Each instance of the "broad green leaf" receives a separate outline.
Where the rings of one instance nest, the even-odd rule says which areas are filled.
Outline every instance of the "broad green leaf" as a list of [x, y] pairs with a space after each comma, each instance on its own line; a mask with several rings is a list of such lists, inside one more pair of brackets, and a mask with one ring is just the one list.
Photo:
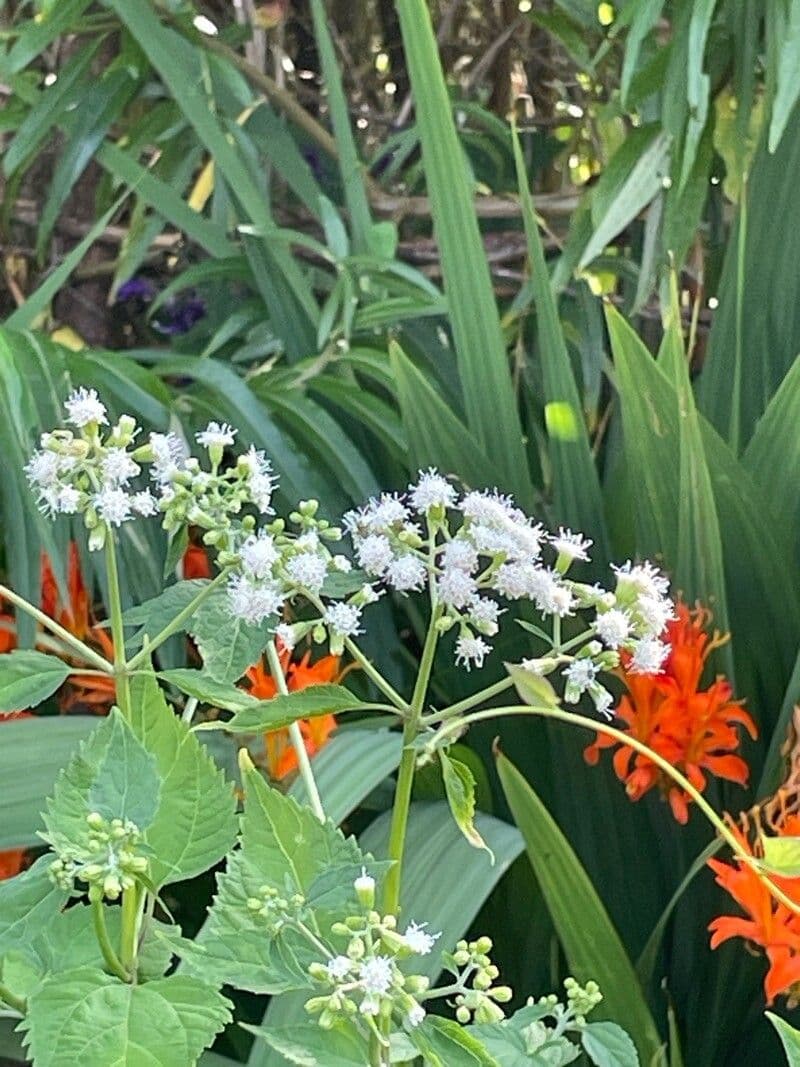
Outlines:
[[59, 772], [69, 761], [76, 748], [99, 723], [95, 716], [48, 717], [0, 721], [0, 779], [2, 783], [2, 818], [0, 822], [0, 849], [33, 845], [39, 842], [38, 832], [43, 828], [41, 813]]
[[449, 756], [442, 750], [439, 755], [446, 795], [450, 809], [457, 826], [471, 846], [488, 851], [492, 861], [494, 857], [475, 826], [475, 780], [469, 766]]
[[800, 3], [796, 0], [789, 0], [788, 5], [784, 5], [786, 11], [785, 18], [784, 35], [780, 45], [777, 66], [777, 83], [775, 97], [772, 103], [772, 115], [770, 121], [768, 147], [770, 153], [774, 153], [779, 144], [791, 114], [800, 94], [800, 81], [796, 75], [800, 64]]
[[177, 687], [183, 693], [204, 703], [235, 712], [250, 708], [257, 701], [245, 689], [223, 682], [217, 681], [204, 671], [186, 668], [176, 668], [159, 672], [159, 679]]
[[44, 838], [58, 851], [73, 846], [86, 845], [91, 832], [86, 820], [88, 815], [96, 809], [107, 821], [116, 818], [133, 821], [143, 833], [151, 825], [158, 807], [162, 782], [156, 768], [156, 761], [115, 707], [79, 747], [56, 781], [52, 797], [48, 802], [45, 823], [47, 832]]
[[[130, 639], [130, 643], [140, 644], [145, 634], [152, 640], [188, 606], [211, 583], [207, 578], [180, 581], [166, 588], [156, 596], [124, 612], [123, 620], [126, 626], [138, 626], [139, 630], [135, 639]], [[190, 626], [192, 622], [187, 622], [186, 627]]]
[[773, 873], [789, 878], [800, 877], [800, 837], [778, 837], [762, 836], [761, 841], [763, 852], [763, 866], [768, 872]]
[[78, 1063], [111, 1064], [120, 1067], [193, 1067], [202, 1052], [230, 1020], [230, 1002], [213, 987], [191, 977], [175, 975], [139, 985], [127, 985], [95, 969], [79, 968], [61, 974], [44, 983], [31, 997], [25, 1022], [26, 1040], [37, 1067], [74, 1067]]
[[[470, 1032], [476, 1036], [503, 1067], [561, 1067], [574, 1061], [580, 1054], [576, 1046], [565, 1036], [554, 1038], [551, 1030], [548, 1037], [542, 1030], [541, 1022], [548, 1014], [547, 1005], [533, 1004], [522, 1008], [512, 1016], [497, 1023], [471, 1025]], [[540, 1048], [544, 1038], [546, 1042], [545, 1048]]]
[[602, 1022], [589, 1022], [581, 1029], [581, 1040], [584, 1049], [591, 1061], [598, 1067], [639, 1067], [639, 1058], [634, 1043], [625, 1031], [615, 1023], [606, 1021]]
[[[218, 893], [198, 940], [204, 952], [196, 958], [186, 958], [185, 966], [210, 978], [256, 992], [278, 993], [288, 989], [306, 989], [311, 983], [306, 967], [320, 955], [294, 928], [284, 927], [277, 936], [271, 934], [260, 916], [248, 908], [248, 900], [259, 897], [264, 886], [276, 888], [282, 895], [299, 893], [306, 897], [319, 875], [328, 868], [366, 863], [365, 858], [354, 839], [345, 837], [330, 823], [321, 824], [312, 811], [267, 785], [259, 773], [245, 760], [242, 765], [245, 799], [241, 847], [229, 857], [226, 871], [218, 876]], [[315, 921], [323, 941], [329, 936], [331, 924], [347, 912], [341, 908], [330, 914], [322, 908], [315, 910]]]
[[446, 471], [456, 471], [470, 487], [481, 488], [493, 485], [497, 480], [497, 469], [487, 457], [475, 436], [461, 421], [430, 380], [413, 364], [396, 343], [390, 342], [389, 352], [403, 424], [409, 443], [410, 468], [419, 469], [434, 464]]
[[190, 633], [195, 640], [203, 659], [203, 668], [214, 681], [229, 683], [237, 681], [249, 667], [258, 661], [269, 639], [266, 624], [259, 627], [247, 623], [231, 614], [228, 604], [226, 590], [220, 588], [201, 604], [188, 627]]
[[15, 650], [0, 656], [0, 712], [10, 712], [29, 709], [36, 706], [53, 694], [68, 678], [70, 671], [69, 665], [59, 658], [34, 651]]
[[597, 1013], [624, 1020], [645, 1063], [649, 1064], [661, 1046], [661, 1040], [630, 960], [601, 900], [573, 849], [534, 791], [511, 763], [501, 753], [497, 760], [498, 773], [510, 808], [525, 840], [530, 861], [566, 955], [571, 973], [580, 981], [595, 980], [603, 992], [604, 1000]]
[[800, 1032], [792, 1026], [785, 1020], [771, 1012], [765, 1012], [766, 1016], [775, 1028], [781, 1041], [786, 1057], [788, 1067], [800, 1067]]
[[38, 936], [48, 930], [57, 920], [69, 894], [56, 887], [51, 880], [48, 871], [53, 857], [45, 855], [26, 871], [13, 878], [0, 882], [0, 958], [12, 949], [28, 950]]
[[408, 1035], [411, 1041], [423, 1055], [426, 1063], [434, 1067], [503, 1067], [502, 1061], [497, 1060], [473, 1034], [453, 1021], [435, 1016], [428, 1015], [420, 1026], [410, 1031]]
[[591, 535], [602, 558], [607, 559], [609, 553], [602, 499], [596, 466], [592, 457], [583, 408], [574, 377], [558, 312], [558, 307], [551, 286], [519, 139], [514, 130], [513, 139], [514, 155], [531, 271], [531, 281], [536, 309], [538, 355], [542, 370], [551, 463], [553, 468], [552, 483], [556, 519]]
[[300, 719], [358, 709], [361, 702], [353, 693], [344, 687], [331, 684], [310, 686], [306, 689], [275, 697], [269, 700], [255, 702], [239, 711], [227, 722], [219, 725], [227, 731], [235, 733], [256, 733], [280, 728]]
[[532, 507], [533, 496], [508, 361], [486, 256], [478, 226], [463, 154], [457, 135], [428, 5], [424, 0], [408, 0], [396, 6], [416, 108], [416, 119], [448, 303], [469, 430], [485, 453], [491, 456], [495, 467], [495, 481], [518, 496], [523, 506]]
[[190, 878], [204, 871], [221, 859], [233, 844], [236, 831], [236, 802], [232, 784], [226, 780], [197, 738], [169, 707], [154, 677], [140, 674], [131, 683], [132, 729], [154, 758], [161, 785], [158, 810], [144, 837], [154, 854], [151, 860], [151, 880], [159, 886]]
[[364, 1067], [369, 1053], [364, 1041], [353, 1034], [336, 1029], [325, 1030], [315, 1023], [280, 1027], [261, 1027], [244, 1024], [244, 1028], [264, 1042], [282, 1056], [284, 1061], [302, 1067], [329, 1067], [334, 1064], [338, 1067]]

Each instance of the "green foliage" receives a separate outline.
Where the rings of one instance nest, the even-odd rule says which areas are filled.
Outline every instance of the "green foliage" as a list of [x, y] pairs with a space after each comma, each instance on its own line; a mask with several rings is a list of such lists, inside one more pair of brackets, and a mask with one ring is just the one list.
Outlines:
[[63, 683], [69, 675], [69, 667], [61, 660], [56, 657], [33, 651], [15, 651], [0, 657], [0, 711], [7, 712], [22, 710], [40, 704], [55, 692]]
[[223, 725], [226, 730], [233, 733], [254, 733], [277, 729], [300, 719], [358, 709], [360, 703], [349, 690], [342, 686], [329, 684], [314, 686], [305, 691], [276, 696], [272, 699], [251, 704], [236, 712], [232, 719]]

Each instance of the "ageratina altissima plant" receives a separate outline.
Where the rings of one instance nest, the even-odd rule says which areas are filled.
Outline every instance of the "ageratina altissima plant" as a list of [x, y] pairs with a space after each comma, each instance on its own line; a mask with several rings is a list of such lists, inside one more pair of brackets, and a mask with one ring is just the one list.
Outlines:
[[[193, 1064], [231, 1016], [223, 985], [258, 993], [305, 992], [306, 1021], [291, 1028], [293, 1055], [382, 1066], [398, 1060], [460, 1064], [468, 1047], [485, 1064], [501, 1064], [504, 1048], [529, 1051], [532, 1062], [571, 1062], [577, 1039], [595, 1062], [605, 1062], [608, 1042], [636, 1063], [634, 1046], [618, 1027], [585, 1021], [599, 995], [595, 987], [568, 986], [566, 1006], [545, 997], [504, 1019], [511, 991], [503, 984], [485, 938], [445, 946], [423, 916], [399, 916], [409, 809], [417, 762], [438, 762], [455, 821], [471, 844], [483, 845], [473, 822], [474, 780], [448, 749], [474, 722], [503, 715], [538, 715], [603, 731], [648, 756], [719, 823], [693, 785], [658, 754], [603, 721], [614, 713], [607, 677], [624, 659], [628, 673], [657, 674], [670, 654], [662, 635], [673, 614], [666, 577], [648, 563], [626, 562], [610, 571], [606, 587], [580, 580], [591, 542], [569, 529], [550, 533], [498, 491], [463, 491], [436, 470], [424, 471], [403, 494], [384, 494], [332, 523], [311, 499], [278, 516], [273, 510], [275, 482], [267, 456], [255, 448], [237, 450], [237, 430], [214, 421], [196, 435], [197, 455], [176, 434], [144, 434], [129, 415], [114, 422], [94, 390], [79, 389], [66, 400], [68, 428], [45, 433], [26, 470], [43, 512], [84, 524], [89, 549], [104, 555], [111, 643], [94, 647], [6, 587], [0, 594], [15, 610], [29, 613], [70, 657], [16, 650], [0, 657], [0, 689], [19, 708], [42, 702], [75, 672], [111, 681], [117, 701], [57, 780], [44, 820], [50, 853], [0, 887], [0, 952], [26, 956], [23, 985], [0, 981], [0, 1001], [21, 1019], [34, 1063], [70, 1067], [85, 1047], [101, 1047], [107, 1062], [129, 1062], [130, 1041], [152, 1039], [154, 1062]], [[375, 859], [327, 819], [300, 723], [346, 711], [395, 721], [403, 739], [385, 854]], [[159, 521], [169, 537], [169, 560], [181, 559], [190, 526], [213, 558], [214, 577], [170, 585], [160, 596], [123, 614], [117, 566], [118, 538], [131, 523]], [[370, 623], [370, 606], [387, 595], [427, 600], [427, 626], [412, 694], [398, 693], [358, 644]], [[237, 794], [197, 737], [200, 730], [218, 729], [247, 737], [287, 728], [306, 798], [303, 804], [268, 785], [243, 748], [239, 754], [244, 812], [237, 820]], [[479, 673], [502, 626], [511, 624], [521, 609], [536, 616], [530, 657], [508, 666], [509, 676], [450, 706], [435, 706], [428, 691], [440, 641], [465, 671]], [[359, 666], [377, 698], [367, 703], [337, 682], [289, 690], [286, 653], [308, 641]], [[198, 946], [179, 936], [161, 902], [164, 888], [216, 866], [226, 858]], [[194, 636], [203, 669], [163, 669], [158, 657], [165, 640], [184, 631]], [[58, 925], [63, 946], [95, 939], [100, 963], [44, 951]], [[274, 683], [266, 699], [236, 683], [262, 656]], [[286, 1047], [282, 1031], [266, 1026], [256, 1034], [280, 1052]], [[514, 687], [521, 701], [506, 707], [485, 706]], [[756, 864], [724, 826], [739, 855]], [[166, 974], [173, 956], [182, 957], [180, 970]], [[584, 700], [591, 718], [572, 707]], [[445, 985], [430, 981], [443, 968]]]

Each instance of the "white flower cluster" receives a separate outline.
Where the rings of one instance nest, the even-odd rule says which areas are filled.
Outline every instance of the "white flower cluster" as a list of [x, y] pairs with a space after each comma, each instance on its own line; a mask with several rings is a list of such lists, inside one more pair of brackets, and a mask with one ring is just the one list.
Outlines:
[[376, 598], [386, 587], [403, 594], [429, 586], [438, 612], [437, 626], [441, 633], [457, 625], [456, 662], [469, 668], [482, 666], [509, 602], [528, 601], [544, 616], [562, 620], [580, 609], [595, 609], [596, 651], [611, 650], [615, 656], [574, 661], [568, 669], [568, 691], [574, 699], [587, 690], [592, 693], [601, 711], [607, 709], [610, 697], [596, 682], [597, 671], [611, 662], [621, 648], [632, 653], [632, 670], [659, 670], [667, 652], [658, 637], [672, 613], [667, 580], [648, 564], [615, 568], [616, 588], [613, 592], [573, 580], [568, 574], [573, 564], [588, 561], [591, 540], [564, 528], [552, 535], [522, 512], [510, 498], [495, 491], [471, 491], [459, 498], [454, 487], [434, 468], [418, 476], [405, 496], [385, 495], [346, 515], [343, 524], [352, 539], [357, 562], [371, 580]]
[[375, 880], [363, 870], [354, 887], [365, 914], [349, 917], [345, 922], [333, 924], [332, 933], [348, 940], [345, 951], [329, 957], [326, 961], [312, 964], [309, 969], [310, 976], [326, 988], [325, 995], [312, 998], [305, 1005], [310, 1014], [318, 1015], [321, 1026], [332, 1026], [337, 1017], [352, 1018], [355, 1014], [371, 1022], [378, 1017], [388, 1018], [395, 1014], [405, 1027], [414, 1028], [422, 1022], [426, 1013], [420, 1001], [428, 988], [428, 978], [405, 974], [397, 964], [402, 960], [430, 954], [440, 935], [430, 935], [423, 924], [410, 923], [403, 933], [398, 932], [395, 916], [382, 916], [374, 910]]
[[151, 516], [158, 511], [157, 501], [149, 489], [133, 484], [141, 473], [141, 456], [133, 447], [138, 431], [134, 418], [125, 414], [103, 435], [101, 428], [109, 425], [106, 409], [93, 389], [80, 388], [72, 393], [66, 402], [67, 419], [75, 429], [56, 430], [42, 435], [39, 449], [35, 451], [25, 468], [26, 475], [37, 496], [39, 508], [52, 518], [59, 514], [82, 515], [89, 534], [89, 548], [102, 548], [108, 527], [118, 527], [138, 516]]

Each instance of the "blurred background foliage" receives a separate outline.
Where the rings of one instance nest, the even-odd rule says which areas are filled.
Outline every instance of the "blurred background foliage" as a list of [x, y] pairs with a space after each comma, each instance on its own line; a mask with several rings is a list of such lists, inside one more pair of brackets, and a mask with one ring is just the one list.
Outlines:
[[[272, 457], [285, 501], [317, 496], [334, 515], [382, 489], [401, 489], [418, 466], [433, 464], [473, 486], [498, 485], [551, 524], [573, 524], [595, 539], [597, 567], [638, 554], [657, 558], [689, 601], [702, 600], [733, 639], [715, 660], [760, 727], [758, 740], [745, 746], [751, 786], [709, 786], [712, 802], [735, 813], [776, 789], [794, 702], [800, 697], [800, 523], [800, 390], [797, 264], [800, 260], [800, 2], [796, 0], [485, 0], [208, 0], [10, 0], [0, 5], [0, 243], [4, 283], [0, 290], [0, 435], [5, 463], [0, 498], [7, 583], [38, 600], [40, 551], [47, 550], [63, 588], [68, 534], [47, 524], [33, 507], [20, 470], [42, 427], [51, 427], [70, 384], [95, 386], [115, 411], [130, 410], [147, 426], [192, 432], [212, 417], [230, 422]], [[632, 806], [609, 766], [587, 767], [581, 737], [559, 728], [514, 721], [469, 737], [483, 771], [482, 807], [511, 822], [490, 749], [494, 735], [557, 822], [554, 831], [526, 800], [546, 855], [559, 855], [555, 884], [531, 866], [515, 843], [492, 875], [482, 854], [469, 857], [475, 885], [466, 923], [494, 885], [477, 923], [495, 937], [504, 974], [519, 993], [549, 991], [567, 970], [583, 978], [594, 958], [586, 947], [611, 930], [582, 881], [582, 866], [619, 935], [604, 958], [618, 961], [616, 1003], [626, 1003], [641, 1050], [670, 1042], [651, 1062], [700, 1067], [778, 1062], [776, 1037], [763, 1021], [762, 964], [732, 943], [710, 954], [705, 925], [723, 906], [709, 872], [694, 864], [712, 837], [697, 815], [681, 828], [656, 794]], [[30, 761], [28, 807], [18, 801], [4, 829], [3, 845], [31, 844], [30, 816], [76, 736], [54, 730], [44, 772], [39, 748], [16, 749], [7, 773]], [[401, 600], [380, 610], [370, 643], [386, 674], [406, 687], [419, 621], [411, 602]], [[145, 541], [123, 536], [126, 601], [147, 600], [161, 588], [165, 544], [156, 530]], [[529, 649], [521, 629], [482, 672], [487, 684]], [[255, 1064], [278, 1062], [234, 1033], [221, 1051]], [[442, 663], [436, 685], [452, 701], [467, 692], [466, 681]], [[444, 886], [453, 872], [442, 859], [429, 877]], [[419, 802], [442, 796], [423, 775]], [[354, 825], [386, 803], [374, 793]]]

